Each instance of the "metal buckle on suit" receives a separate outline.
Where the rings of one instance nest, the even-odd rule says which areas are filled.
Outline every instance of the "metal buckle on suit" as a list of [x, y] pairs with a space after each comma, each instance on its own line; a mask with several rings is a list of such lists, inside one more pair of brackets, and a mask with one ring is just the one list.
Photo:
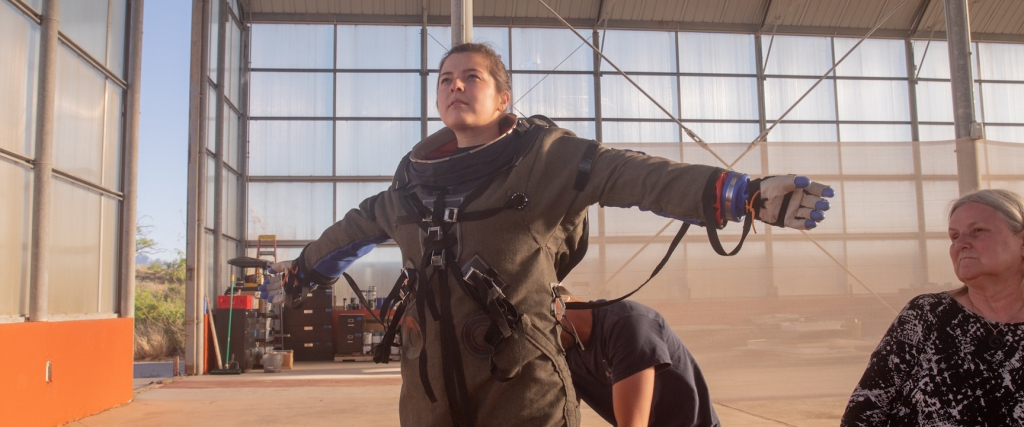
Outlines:
[[452, 223], [457, 222], [458, 212], [458, 207], [449, 207], [444, 209], [443, 220], [446, 222], [450, 222]]
[[435, 250], [431, 252], [431, 267], [443, 269], [444, 268], [444, 264], [445, 250], [441, 250], [439, 251]]

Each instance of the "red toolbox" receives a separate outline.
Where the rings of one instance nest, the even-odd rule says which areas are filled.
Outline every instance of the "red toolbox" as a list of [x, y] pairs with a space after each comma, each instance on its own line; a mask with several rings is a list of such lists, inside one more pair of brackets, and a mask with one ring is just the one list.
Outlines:
[[[255, 309], [255, 301], [253, 297], [249, 295], [238, 295], [236, 296], [217, 296], [217, 309], [243, 309], [248, 310]], [[234, 301], [230, 301], [233, 297]]]

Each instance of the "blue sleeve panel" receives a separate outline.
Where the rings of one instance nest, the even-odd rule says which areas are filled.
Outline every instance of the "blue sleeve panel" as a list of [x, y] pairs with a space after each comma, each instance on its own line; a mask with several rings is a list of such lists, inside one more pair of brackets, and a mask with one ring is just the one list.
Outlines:
[[338, 249], [332, 252], [317, 262], [313, 268], [316, 272], [328, 277], [336, 278], [341, 276], [357, 259], [367, 254], [377, 245], [391, 240], [390, 236], [382, 235], [355, 241], [344, 247]]

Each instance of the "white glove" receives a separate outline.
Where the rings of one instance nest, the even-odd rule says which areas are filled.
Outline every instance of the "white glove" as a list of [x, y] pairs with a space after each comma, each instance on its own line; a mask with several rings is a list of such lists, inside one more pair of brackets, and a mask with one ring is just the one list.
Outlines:
[[[757, 219], [773, 225], [802, 230], [815, 228], [819, 222], [825, 219], [823, 211], [828, 210], [830, 206], [828, 201], [822, 198], [834, 197], [834, 190], [823, 184], [810, 181], [806, 176], [786, 175], [753, 180], [748, 187], [751, 195]], [[786, 204], [786, 196], [792, 194]]]

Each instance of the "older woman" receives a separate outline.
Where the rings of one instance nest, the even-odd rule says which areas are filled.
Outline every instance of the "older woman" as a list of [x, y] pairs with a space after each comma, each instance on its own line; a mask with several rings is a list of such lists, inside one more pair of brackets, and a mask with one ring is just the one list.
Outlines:
[[909, 303], [894, 322], [872, 355], [867, 369], [852, 395], [842, 422], [843, 426], [925, 425], [930, 426], [1024, 426], [1024, 201], [1015, 193], [1004, 190], [981, 190], [963, 196], [951, 205], [949, 221], [950, 255], [955, 273], [965, 286], [950, 292], [918, 296]]
[[[499, 56], [486, 45], [466, 44], [453, 48], [441, 61], [437, 89], [437, 109], [446, 127], [417, 144], [401, 161], [391, 188], [367, 199], [307, 246], [292, 267], [289, 282], [332, 284], [353, 261], [384, 241], [393, 240], [400, 248], [409, 279], [404, 318], [400, 314], [403, 353], [400, 416], [402, 425], [443, 426], [577, 426], [578, 406], [551, 309], [553, 296], [550, 284], [559, 282], [584, 255], [588, 233], [586, 214], [591, 204], [625, 207], [634, 206], [673, 218], [696, 218], [715, 228], [748, 215], [784, 227], [813, 228], [829, 204], [820, 198], [832, 192], [824, 186], [791, 176], [749, 180], [745, 175], [709, 166], [685, 165], [640, 153], [604, 148], [596, 142], [578, 138], [542, 117], [523, 119], [507, 113], [512, 98], [509, 77]], [[385, 362], [396, 323], [392, 323], [375, 357]]]

